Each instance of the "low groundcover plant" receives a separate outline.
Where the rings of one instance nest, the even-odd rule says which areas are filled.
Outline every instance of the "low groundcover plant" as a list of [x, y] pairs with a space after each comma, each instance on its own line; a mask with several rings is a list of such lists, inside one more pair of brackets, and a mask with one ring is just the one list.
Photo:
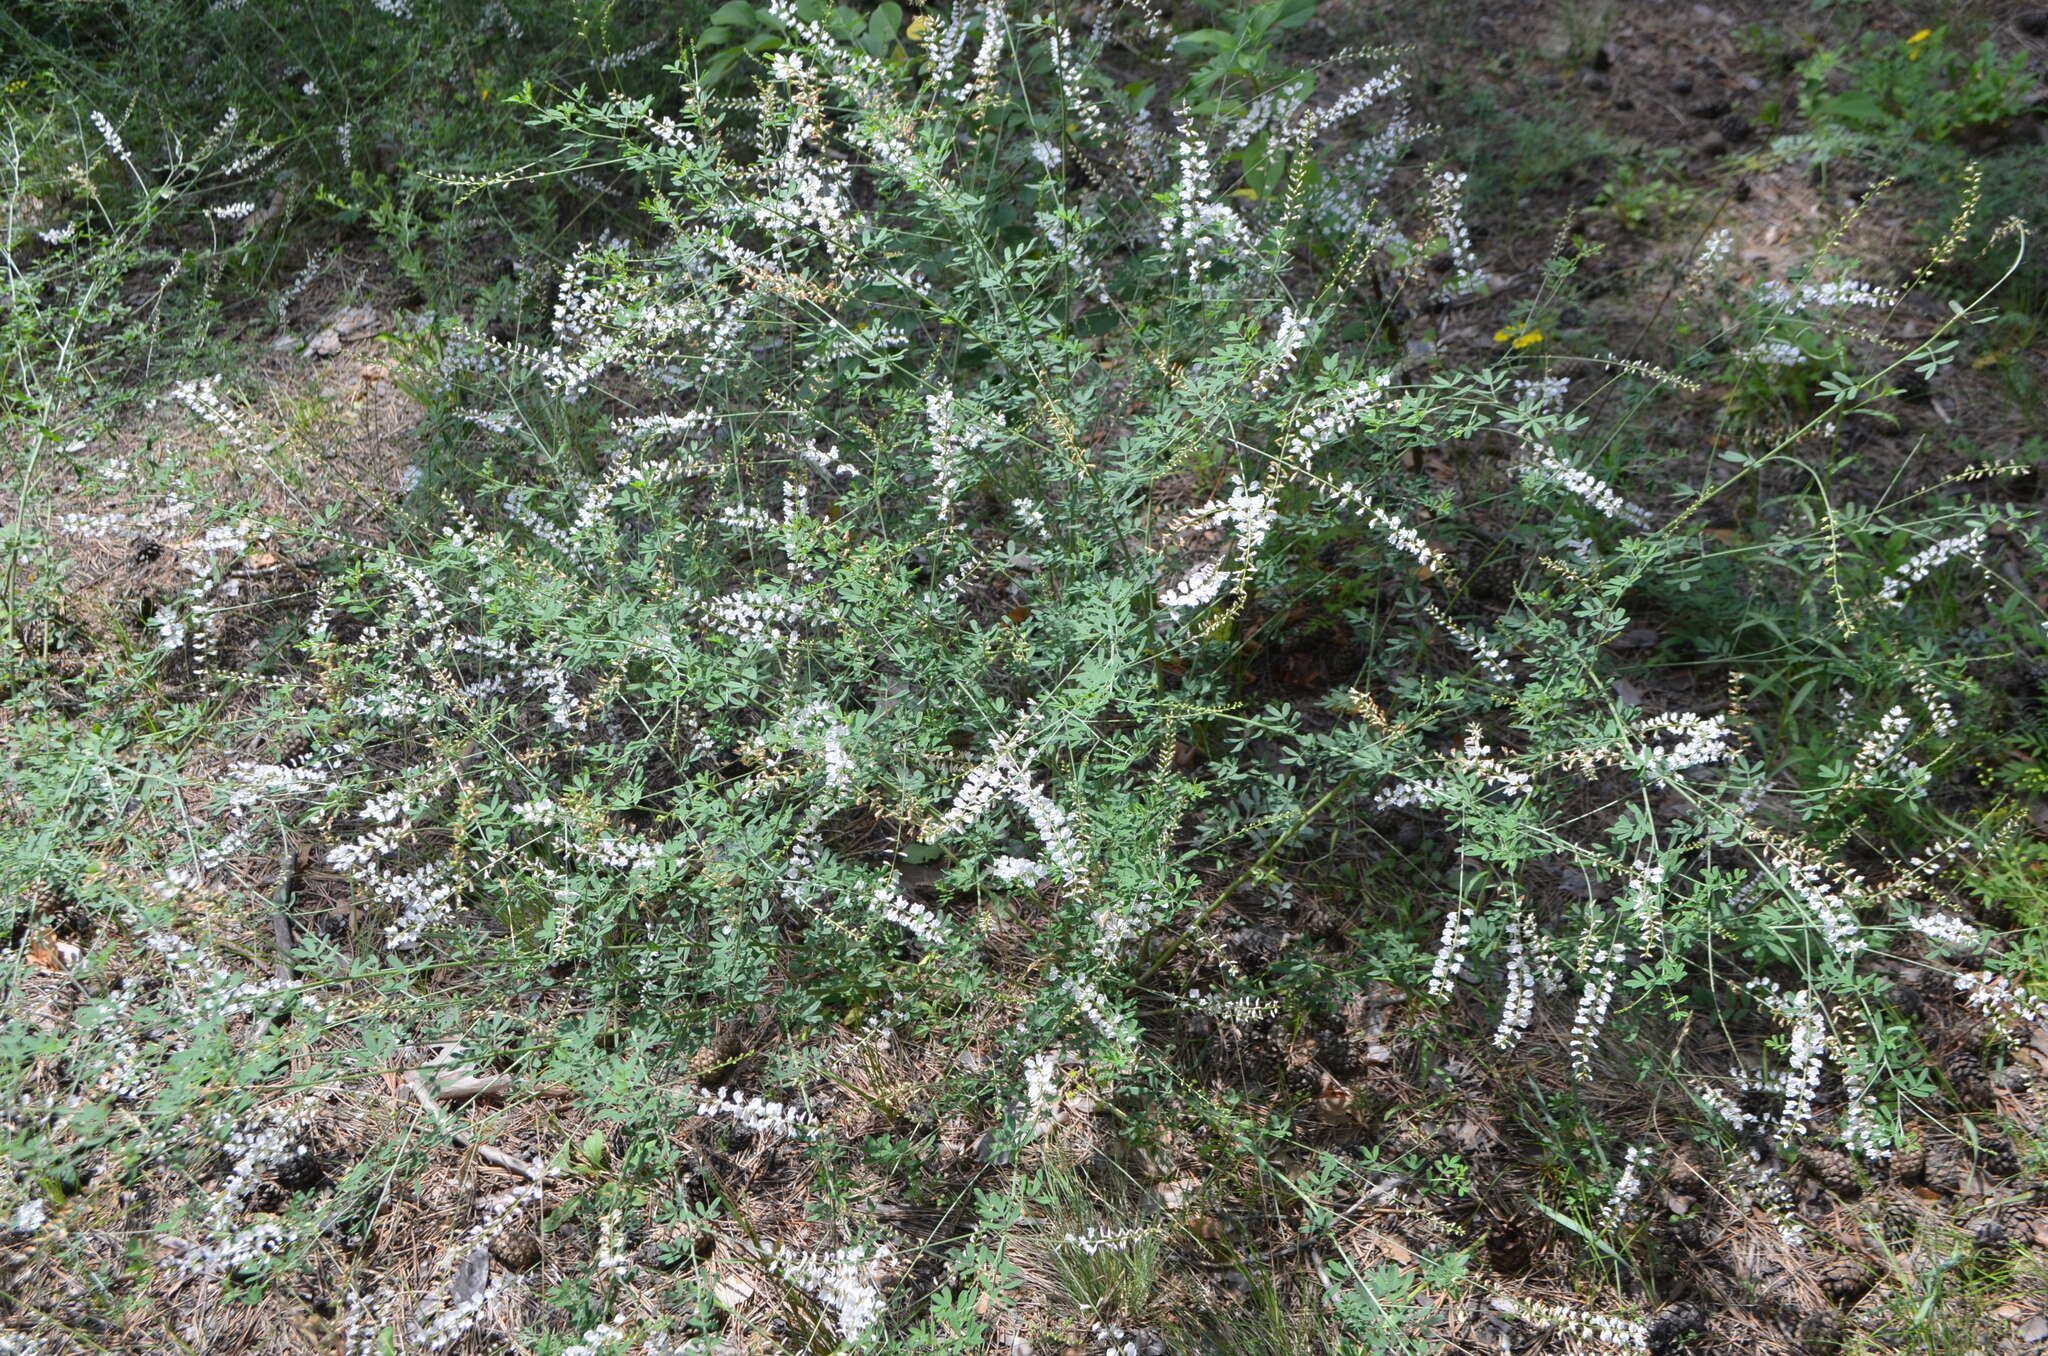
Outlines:
[[[390, 984], [487, 960], [480, 996], [566, 1006], [547, 1033], [418, 1058], [366, 1041], [354, 1067], [406, 1066], [436, 1135], [482, 1143], [448, 1107], [505, 1096], [496, 1080], [576, 1087], [624, 1077], [593, 1135], [527, 1161], [418, 1288], [355, 1293], [336, 1314], [348, 1351], [445, 1350], [500, 1321], [508, 1237], [579, 1218], [598, 1242], [560, 1300], [579, 1316], [571, 1352], [736, 1350], [773, 1320], [787, 1350], [969, 1351], [1058, 1329], [1105, 1351], [1242, 1349], [1255, 1339], [1180, 1315], [1168, 1249], [1226, 1268], [1296, 1256], [1305, 1279], [1266, 1296], [1297, 1349], [1431, 1350], [1472, 1286], [1449, 1234], [1403, 1246], [1405, 1269], [1357, 1249], [1358, 1209], [1412, 1191], [1425, 1166], [1379, 1138], [1367, 1086], [1388, 1060], [1390, 992], [1411, 995], [1416, 1031], [1529, 1071], [1589, 1126], [1643, 1081], [1791, 1246], [1805, 1246], [1783, 1168], [1807, 1146], [1880, 1164], [1905, 1144], [1894, 961], [1911, 955], [2003, 1021], [2038, 1021], [2041, 1001], [1982, 965], [1991, 941], [1943, 881], [2000, 821], [1874, 846], [1864, 826], [1905, 822], [1963, 754], [1973, 655], [1912, 641], [1923, 606], [1993, 622], [2035, 529], [1964, 476], [1912, 512], [1822, 508], [1737, 544], [1704, 531], [1710, 511], [1882, 404], [1893, 369], [1941, 370], [1970, 311], [1826, 384], [1810, 418], [1694, 477], [1628, 472], [1581, 390], [1684, 393], [1696, 376], [1606, 354], [1539, 363], [1535, 340], [1470, 371], [1425, 363], [1386, 336], [1391, 317], [1460, 308], [1498, 284], [1462, 221], [1460, 173], [1430, 162], [1392, 51], [1286, 69], [1271, 50], [1313, 7], [1269, 0], [1224, 28], [1177, 34], [1146, 5], [1021, 17], [994, 3], [919, 12], [729, 3], [662, 96], [529, 97], [536, 121], [633, 183], [645, 220], [582, 246], [560, 271], [544, 336], [427, 313], [401, 335], [430, 436], [408, 496], [424, 529], [320, 579], [270, 751], [243, 762], [143, 912], [165, 980], [149, 1001], [117, 987], [86, 1008], [105, 1059], [72, 1075], [94, 1107], [200, 1107], [227, 1170], [166, 1246], [195, 1284], [255, 1284], [345, 1244], [373, 1184], [350, 1179], [271, 1212], [258, 1182], [300, 1172], [328, 1076], [258, 1106], [224, 1077], [260, 1052], [309, 1073], [353, 1039], [307, 977]], [[1676, 616], [1730, 573], [1792, 589], [1836, 666], [1832, 756], [1792, 757], [1730, 663], [1682, 703], [1631, 678], [1639, 608]], [[273, 862], [332, 881], [362, 913], [355, 955], [307, 942], [295, 977], [218, 974], [178, 926], [225, 863]], [[1688, 281], [1691, 304], [1742, 331], [1695, 365], [1847, 361], [1899, 297], [1834, 265], [1738, 297], [1714, 246]], [[1572, 1224], [1605, 1259], [1626, 1253], [1660, 1156], [1609, 1136], [1605, 1175]], [[1646, 1314], [1501, 1296], [1488, 1311], [1609, 1350], [1664, 1344]], [[195, 585], [151, 618], [164, 664], [208, 666], [236, 595]], [[1295, 1242], [1252, 1242], [1215, 1219], [1251, 1199]], [[202, 381], [171, 393], [227, 436], [230, 405]], [[1299, 683], [1297, 634], [1326, 650]], [[200, 1049], [225, 1081], [195, 1091]]]

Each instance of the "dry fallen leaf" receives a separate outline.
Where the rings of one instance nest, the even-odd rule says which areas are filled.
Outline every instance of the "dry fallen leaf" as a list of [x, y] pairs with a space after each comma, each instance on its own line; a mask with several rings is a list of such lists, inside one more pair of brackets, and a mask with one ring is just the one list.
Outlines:
[[69, 972], [83, 957], [82, 949], [73, 943], [58, 938], [51, 934], [46, 934], [26, 947], [26, 955], [30, 962], [43, 970], [55, 972]]

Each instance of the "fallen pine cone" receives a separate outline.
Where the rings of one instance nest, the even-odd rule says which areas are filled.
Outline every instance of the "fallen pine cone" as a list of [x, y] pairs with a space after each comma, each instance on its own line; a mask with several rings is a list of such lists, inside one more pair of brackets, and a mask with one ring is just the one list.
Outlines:
[[1838, 1196], [1849, 1197], [1861, 1191], [1861, 1183], [1853, 1160], [1844, 1152], [1811, 1145], [1800, 1150], [1797, 1166]]

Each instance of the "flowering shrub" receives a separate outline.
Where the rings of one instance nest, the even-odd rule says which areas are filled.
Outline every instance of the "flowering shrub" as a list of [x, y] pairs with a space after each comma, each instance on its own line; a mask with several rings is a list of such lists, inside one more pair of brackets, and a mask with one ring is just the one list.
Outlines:
[[[606, 1124], [545, 1162], [495, 1156], [516, 1177], [414, 1295], [355, 1294], [340, 1320], [349, 1350], [452, 1348], [505, 1296], [493, 1264], [533, 1203], [576, 1179], [597, 1237], [571, 1350], [681, 1350], [770, 1292], [815, 1349], [981, 1350], [1027, 1265], [1060, 1279], [1103, 1350], [1163, 1351], [1157, 1270], [1169, 1234], [1228, 1253], [1199, 1193], [1147, 1165], [1190, 1154], [1242, 1192], [1272, 1190], [1301, 1234], [1327, 1240], [1417, 1176], [1378, 1154], [1352, 1086], [1390, 1063], [1390, 992], [1430, 1013], [1406, 1034], [1526, 1063], [1596, 1124], [1604, 1088], [1680, 1089], [1691, 1134], [1746, 1166], [1730, 1184], [1796, 1242], [1781, 1162], [1828, 1141], [1875, 1165], [1901, 1147], [1900, 1032], [1881, 1003], [1895, 953], [1936, 964], [1985, 940], [1941, 882], [1980, 829], [1937, 840], [1922, 814], [1967, 752], [1972, 650], [1926, 641], [1929, 614], [2008, 624], [2000, 554], [2038, 547], [2032, 523], [1972, 491], [2010, 467], [1959, 474], [1933, 503], [1848, 504], [1779, 487], [1895, 394], [1894, 369], [1942, 370], [1968, 307], [1851, 376], [1898, 293], [1833, 265], [1738, 290], [1728, 240], [1712, 240], [1685, 280], [1686, 302], [1734, 336], [1678, 372], [1618, 356], [1563, 360], [1529, 319], [1491, 366], [1433, 366], [1385, 332], [1393, 314], [1452, 313], [1498, 284], [1462, 216], [1460, 171], [1424, 163], [1392, 53], [1350, 53], [1344, 81], [1288, 65], [1277, 44], [1313, 12], [1297, 0], [1230, 8], [1229, 26], [1177, 34], [1148, 6], [1021, 18], [994, 2], [921, 12], [734, 0], [660, 95], [580, 95], [533, 109], [579, 161], [629, 175], [646, 219], [563, 260], [540, 330], [450, 312], [421, 316], [402, 337], [427, 426], [407, 539], [330, 562], [310, 603], [286, 751], [230, 769], [211, 840], [163, 888], [166, 909], [280, 832], [362, 913], [357, 953], [300, 948], [337, 985], [487, 965], [491, 998], [573, 995], [573, 1013], [515, 1050], [509, 998], [478, 1022], [519, 1076], [608, 1089]], [[106, 1033], [92, 1087], [112, 1104], [160, 1094], [194, 1040], [309, 1062], [334, 1034], [297, 984], [221, 978], [168, 931], [158, 943], [169, 1034], [118, 988], [90, 1009]], [[345, 1228], [350, 1197], [253, 1219], [254, 1182], [309, 1155], [296, 1105], [208, 1124], [228, 1171], [176, 1256], [188, 1273], [245, 1282]], [[1668, 473], [1615, 453], [1631, 427], [1596, 421], [1587, 388], [1670, 394], [1761, 367], [1810, 375], [1788, 428]], [[1313, 1342], [1419, 1350], [1463, 1263], [1444, 1239], [1421, 1282], [1339, 1251], [1314, 1266]], [[623, 1300], [654, 1264], [620, 1237], [626, 1181], [665, 1202], [693, 1299]], [[1620, 1146], [1574, 1225], [1613, 1254], [1663, 1171], [1652, 1148]], [[207, 669], [236, 594], [206, 574], [154, 620], [160, 653]], [[1501, 1297], [1497, 1311], [1606, 1349], [1652, 1349], [1639, 1318]], [[257, 437], [213, 379], [169, 390], [225, 446], [247, 453]], [[2042, 1001], [1972, 962], [1958, 981], [1976, 1006], [2035, 1022]], [[1770, 483], [1777, 531], [1716, 537], [1709, 515]], [[1641, 651], [1682, 642], [1698, 681], [1646, 691]], [[884, 1177], [936, 1218], [922, 1236], [870, 1205]], [[736, 1158], [780, 1176], [772, 1208], [722, 1188]], [[462, 1130], [416, 1059], [405, 1070], [439, 1134]], [[359, 1071], [398, 1059], [395, 1034], [349, 1052]], [[1094, 1210], [1047, 1185], [1089, 1171]]]

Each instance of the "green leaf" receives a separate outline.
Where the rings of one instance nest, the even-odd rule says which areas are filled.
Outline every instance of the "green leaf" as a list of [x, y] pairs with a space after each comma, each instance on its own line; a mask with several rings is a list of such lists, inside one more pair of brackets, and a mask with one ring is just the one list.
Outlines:
[[1274, 21], [1273, 26], [1282, 29], [1294, 29], [1305, 25], [1314, 16], [1319, 0], [1282, 0], [1279, 16]]
[[901, 29], [902, 13], [901, 7], [893, 0], [885, 0], [870, 16], [867, 24], [865, 45], [876, 54], [887, 49], [888, 44], [894, 41]]

